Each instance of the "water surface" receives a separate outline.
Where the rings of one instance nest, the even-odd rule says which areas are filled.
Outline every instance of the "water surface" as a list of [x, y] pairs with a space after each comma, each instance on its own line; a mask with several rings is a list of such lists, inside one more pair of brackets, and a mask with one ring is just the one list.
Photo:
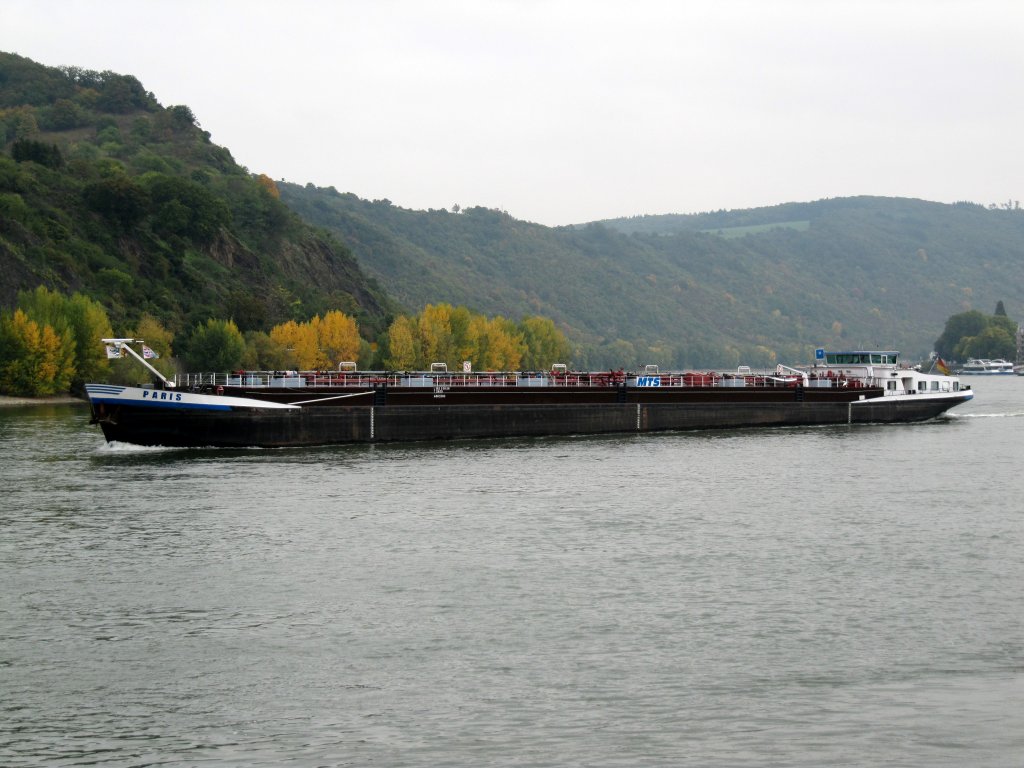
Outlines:
[[0, 409], [0, 585], [0, 765], [768, 766], [1019, 766], [1024, 760], [1024, 485], [1020, 468], [1024, 378], [972, 380], [979, 397], [946, 419], [924, 424], [281, 450], [170, 450], [105, 445], [82, 407]]

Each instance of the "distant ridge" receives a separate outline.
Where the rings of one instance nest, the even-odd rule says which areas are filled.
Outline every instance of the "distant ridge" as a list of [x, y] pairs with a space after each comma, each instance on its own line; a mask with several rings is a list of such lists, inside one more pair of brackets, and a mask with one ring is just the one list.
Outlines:
[[815, 346], [892, 346], [913, 357], [926, 357], [949, 315], [973, 307], [988, 312], [1002, 299], [1011, 315], [1024, 309], [1024, 288], [1017, 274], [1024, 259], [1024, 212], [965, 203], [945, 204], [910, 199], [860, 196], [735, 211], [619, 218], [569, 227], [550, 228], [516, 220], [502, 212], [484, 209], [414, 211], [310, 185], [281, 184], [282, 198], [308, 220], [333, 232], [349, 244], [362, 266], [410, 306], [441, 300], [470, 305], [479, 311], [517, 316], [533, 312], [551, 316], [580, 344], [581, 358], [596, 367], [630, 361], [697, 366], [771, 363], [776, 359], [807, 359]]

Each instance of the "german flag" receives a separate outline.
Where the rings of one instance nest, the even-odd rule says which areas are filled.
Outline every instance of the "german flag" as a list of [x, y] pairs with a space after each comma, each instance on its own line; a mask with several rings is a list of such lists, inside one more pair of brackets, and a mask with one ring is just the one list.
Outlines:
[[950, 369], [946, 362], [940, 357], [937, 357], [935, 366], [940, 373], [947, 376], [950, 375]]

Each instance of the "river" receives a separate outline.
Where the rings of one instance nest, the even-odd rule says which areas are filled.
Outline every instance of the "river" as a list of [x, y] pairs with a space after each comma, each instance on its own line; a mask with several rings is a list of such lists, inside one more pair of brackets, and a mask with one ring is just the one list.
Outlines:
[[290, 765], [307, 766], [1018, 766], [1024, 763], [1024, 565], [1023, 378], [973, 378], [977, 398], [935, 422], [919, 424], [276, 450], [168, 450], [106, 445], [80, 405], [0, 409], [0, 764], [7, 766]]

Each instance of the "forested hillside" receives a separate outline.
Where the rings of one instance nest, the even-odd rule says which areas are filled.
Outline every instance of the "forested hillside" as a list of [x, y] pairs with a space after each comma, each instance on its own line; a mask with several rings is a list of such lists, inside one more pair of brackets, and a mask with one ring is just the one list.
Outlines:
[[[555, 228], [519, 221], [501, 211], [482, 208], [416, 211], [327, 189], [274, 182], [237, 165], [227, 149], [213, 144], [186, 105], [164, 107], [131, 75], [42, 66], [18, 56], [0, 53], [0, 308], [13, 308], [18, 293], [42, 286], [102, 302], [116, 331], [150, 315], [178, 334], [214, 318], [233, 319], [242, 331], [262, 331], [338, 309], [356, 318], [364, 340], [384, 340], [395, 315], [443, 303], [516, 322], [533, 315], [552, 318], [573, 344], [572, 364], [596, 368], [640, 365], [721, 366], [807, 360], [814, 346], [893, 346], [911, 357], [927, 356], [951, 315], [976, 309], [988, 313], [1002, 300], [1011, 321], [1023, 314], [1024, 292], [1018, 269], [1024, 261], [1024, 213], [1015, 206], [945, 205], [914, 200], [860, 197], [683, 216], [647, 216]], [[372, 345], [377, 360], [389, 359], [386, 345]]]
[[513, 316], [537, 313], [554, 318], [581, 347], [577, 358], [595, 366], [654, 362], [681, 365], [765, 364], [778, 360], [805, 360], [816, 345], [894, 347], [913, 357], [927, 357], [950, 314], [976, 308], [989, 312], [1003, 299], [1011, 317], [1024, 308], [1024, 289], [1018, 273], [1024, 261], [1024, 211], [967, 204], [946, 205], [906, 199], [859, 197], [690, 216], [635, 217], [572, 227], [549, 228], [516, 220], [502, 212], [485, 209], [413, 211], [324, 188], [282, 184], [282, 198], [308, 220], [338, 233], [350, 246], [366, 270], [386, 284], [398, 299], [413, 306], [436, 300], [465, 304], [479, 311]]
[[12, 54], [0, 53], [0, 210], [0, 307], [11, 308], [19, 291], [44, 286], [64, 293], [81, 292], [103, 302], [116, 329], [131, 325], [145, 312], [179, 332], [211, 317], [233, 318], [243, 329], [267, 330], [276, 323], [340, 309], [358, 318], [362, 330], [372, 336], [383, 331], [393, 306], [383, 290], [363, 273], [350, 251], [338, 240], [308, 226], [281, 202], [274, 182], [238, 166], [227, 149], [213, 144], [186, 105], [164, 107], [132, 76], [67, 67], [46, 67]]

